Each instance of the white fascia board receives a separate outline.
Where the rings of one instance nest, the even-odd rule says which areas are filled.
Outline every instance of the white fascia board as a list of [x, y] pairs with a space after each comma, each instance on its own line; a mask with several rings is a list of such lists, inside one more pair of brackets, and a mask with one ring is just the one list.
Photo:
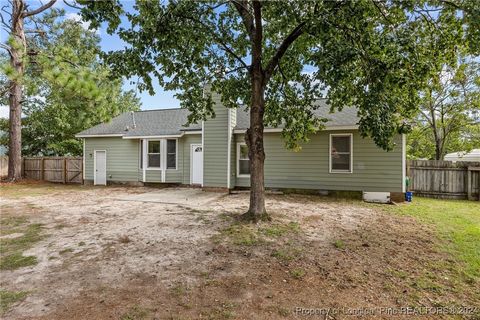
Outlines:
[[[358, 125], [354, 125], [352, 126], [328, 126], [322, 129], [321, 131], [326, 131], [345, 130], [356, 130], [360, 127]], [[283, 132], [283, 128], [265, 128], [263, 132], [268, 133]], [[246, 131], [246, 129], [235, 129], [234, 132], [236, 134], [244, 134]]]
[[184, 131], [183, 131], [185, 135], [200, 134], [202, 134], [202, 130], [200, 128], [200, 130]]
[[90, 138], [107, 137], [122, 137], [125, 135], [123, 134], [105, 134], [101, 135], [75, 135], [76, 138]]
[[179, 138], [183, 136], [184, 135], [183, 133], [179, 135], [168, 135], [150, 136], [124, 136], [123, 139], [162, 139], [175, 138]]

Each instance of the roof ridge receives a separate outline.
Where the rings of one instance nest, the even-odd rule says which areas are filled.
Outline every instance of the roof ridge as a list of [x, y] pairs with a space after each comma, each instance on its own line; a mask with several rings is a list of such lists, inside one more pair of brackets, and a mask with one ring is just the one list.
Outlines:
[[136, 113], [139, 112], [146, 112], [157, 111], [161, 111], [178, 110], [189, 110], [184, 108], [178, 107], [180, 108], [169, 108], [157, 109], [153, 109], [141, 110], [135, 111]]

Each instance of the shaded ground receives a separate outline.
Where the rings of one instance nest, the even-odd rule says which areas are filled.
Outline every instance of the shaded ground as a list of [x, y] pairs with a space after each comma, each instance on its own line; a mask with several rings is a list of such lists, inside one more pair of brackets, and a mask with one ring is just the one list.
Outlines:
[[[445, 239], [439, 240], [433, 227], [411, 217], [384, 213], [391, 208], [316, 196], [284, 195], [268, 195], [267, 206], [274, 219], [274, 223], [253, 225], [240, 224], [235, 218], [247, 209], [248, 194], [226, 195], [193, 193], [184, 189], [160, 190], [149, 188], [110, 187], [106, 188], [27, 184], [1, 186], [2, 226], [1, 232], [2, 262], [0, 285], [2, 295], [10, 299], [2, 317], [13, 319], [247, 319], [311, 318], [295, 312], [299, 308], [376, 308], [477, 306], [480, 299], [479, 279], [472, 273], [464, 273], [466, 266], [450, 252], [443, 250]], [[160, 192], [168, 202], [145, 202], [145, 192]], [[429, 314], [421, 317], [435, 319], [453, 316]], [[375, 318], [392, 318], [376, 309]], [[12, 254], [19, 254], [31, 260], [11, 259]], [[344, 314], [331, 315], [334, 319], [353, 318]], [[456, 316], [468, 318], [480, 317], [479, 313]]]

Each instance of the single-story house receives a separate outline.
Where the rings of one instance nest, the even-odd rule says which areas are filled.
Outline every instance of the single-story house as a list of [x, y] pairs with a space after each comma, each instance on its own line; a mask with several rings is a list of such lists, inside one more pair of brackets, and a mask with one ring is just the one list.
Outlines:
[[446, 154], [444, 158], [445, 161], [450, 161], [454, 162], [461, 161], [476, 161], [480, 162], [480, 149], [474, 149], [469, 152], [462, 151], [450, 153]]
[[[249, 187], [250, 181], [248, 151], [243, 136], [249, 125], [249, 116], [242, 108], [228, 109], [223, 106], [218, 95], [214, 96], [216, 117], [200, 123], [187, 125], [188, 109], [176, 109], [148, 110], [121, 114], [107, 123], [103, 123], [79, 133], [75, 137], [83, 139], [84, 179], [89, 184], [104, 185], [110, 182], [151, 183], [164, 183], [202, 186], [207, 189], [217, 188], [225, 190]], [[328, 118], [325, 129], [310, 137], [310, 141], [302, 145], [301, 151], [287, 150], [281, 136], [282, 128], [266, 128], [264, 141], [266, 157], [265, 164], [265, 184], [267, 188], [282, 189], [335, 190], [403, 193], [405, 189], [406, 160], [405, 153], [405, 135], [395, 136], [395, 149], [388, 152], [376, 146], [371, 139], [361, 137], [359, 133], [357, 112], [355, 108], [345, 108], [340, 112], [330, 114], [325, 101], [320, 101], [316, 115]]]

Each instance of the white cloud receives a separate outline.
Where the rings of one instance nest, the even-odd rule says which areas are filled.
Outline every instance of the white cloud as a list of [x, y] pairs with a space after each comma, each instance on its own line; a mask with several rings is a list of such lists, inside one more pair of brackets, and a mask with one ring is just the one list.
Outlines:
[[[68, 13], [65, 15], [65, 19], [70, 20], [77, 21], [75, 22], [80, 22], [83, 29], [88, 30], [89, 30], [90, 22], [83, 21], [80, 15], [76, 13]], [[91, 32], [92, 30], [95, 34], [100, 35], [100, 30], [98, 29], [90, 30]]]

